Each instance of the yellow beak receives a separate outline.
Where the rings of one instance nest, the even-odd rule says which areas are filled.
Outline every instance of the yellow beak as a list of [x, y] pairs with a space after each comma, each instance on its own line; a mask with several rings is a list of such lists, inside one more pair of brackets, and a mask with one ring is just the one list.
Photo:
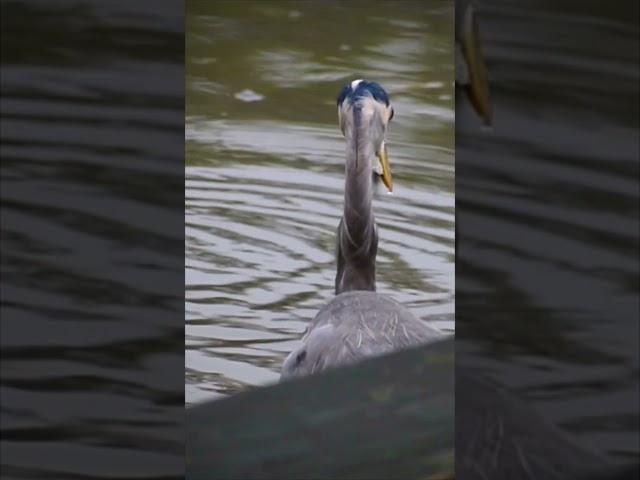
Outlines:
[[393, 184], [391, 171], [389, 162], [388, 158], [388, 154], [386, 144], [383, 142], [380, 149], [376, 154], [379, 160], [382, 180], [389, 192], [393, 192]]
[[462, 51], [468, 70], [468, 78], [467, 92], [471, 103], [478, 113], [484, 120], [486, 124], [490, 125], [492, 121], [492, 109], [489, 96], [489, 89], [487, 77], [487, 73], [482, 52], [478, 26], [476, 17], [472, 6], [470, 5], [464, 13], [461, 40]]

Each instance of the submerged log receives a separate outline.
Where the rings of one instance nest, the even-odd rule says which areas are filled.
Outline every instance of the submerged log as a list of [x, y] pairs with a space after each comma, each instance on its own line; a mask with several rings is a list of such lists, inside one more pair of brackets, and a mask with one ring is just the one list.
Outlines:
[[440, 479], [453, 478], [454, 418], [454, 343], [452, 338], [429, 345], [370, 359], [353, 366], [332, 370], [308, 378], [255, 389], [220, 400], [211, 401], [187, 409], [187, 479], [202, 479], [356, 479], [427, 478]]

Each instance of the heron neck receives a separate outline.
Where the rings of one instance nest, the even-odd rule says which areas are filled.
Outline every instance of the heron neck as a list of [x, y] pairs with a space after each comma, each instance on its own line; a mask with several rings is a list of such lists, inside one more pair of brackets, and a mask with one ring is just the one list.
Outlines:
[[353, 290], [375, 290], [375, 260], [377, 249], [377, 239], [374, 217], [372, 211], [372, 164], [375, 154], [369, 132], [368, 123], [370, 119], [365, 118], [360, 107], [355, 105], [353, 112], [354, 125], [346, 133], [347, 149], [345, 168], [345, 193], [343, 217], [338, 232], [338, 273], [336, 279], [336, 293]]
[[358, 106], [353, 108], [354, 125], [347, 133], [347, 156], [345, 164], [345, 190], [344, 219], [354, 240], [361, 240], [367, 233], [373, 221], [372, 208], [372, 159], [374, 152], [362, 112]]

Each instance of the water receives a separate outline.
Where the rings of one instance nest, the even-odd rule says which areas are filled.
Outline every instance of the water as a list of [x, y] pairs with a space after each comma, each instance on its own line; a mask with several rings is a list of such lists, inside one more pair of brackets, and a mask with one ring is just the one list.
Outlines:
[[[167, 218], [164, 209], [182, 201], [182, 121], [183, 34], [181, 14], [138, 2], [3, 2], [2, 61], [2, 309], [2, 478], [89, 478], [108, 469], [112, 478], [169, 478], [183, 474], [183, 264], [182, 216]], [[445, 328], [453, 329], [452, 253], [453, 139], [447, 23], [439, 21], [449, 6], [420, 12], [394, 1], [377, 7], [297, 3], [282, 7], [215, 3], [225, 10], [197, 13], [189, 4], [188, 35], [188, 60], [187, 177], [187, 401], [198, 401], [274, 380], [281, 358], [331, 291], [333, 235], [340, 205], [342, 143], [337, 129], [333, 99], [344, 79], [365, 74], [382, 82], [391, 91], [397, 112], [390, 135], [397, 194], [377, 193], [375, 207], [381, 227], [380, 287]], [[638, 457], [637, 249], [638, 235], [637, 67], [637, 11], [625, 12], [625, 2], [550, 2], [543, 7], [491, 1], [482, 15], [495, 112], [495, 128], [485, 132], [463, 104], [457, 119], [457, 199], [462, 205], [458, 304], [472, 309], [457, 312], [457, 340], [486, 339], [473, 347], [474, 361], [550, 417], [570, 438], [616, 462]]]
[[285, 355], [293, 349], [309, 320], [333, 296], [335, 232], [341, 215], [344, 183], [344, 141], [337, 125], [336, 95], [345, 82], [363, 77], [379, 81], [389, 92], [396, 112], [388, 136], [395, 192], [387, 196], [382, 185], [375, 192], [374, 208], [380, 236], [378, 259], [378, 291], [391, 294], [420, 317], [448, 331], [454, 330], [454, 212], [453, 11], [450, 2], [432, 2], [428, 8], [415, 2], [376, 3], [376, 10], [354, 2], [322, 4], [311, 2], [218, 2], [207, 6], [198, 1], [187, 4], [186, 37], [186, 172], [185, 176], [186, 294], [186, 403], [190, 404], [276, 381]]
[[460, 255], [457, 267], [456, 363], [466, 360], [523, 397], [566, 433], [571, 440], [615, 463], [638, 458], [638, 285], [639, 179], [638, 146], [638, 17], [625, 11], [624, 1], [603, 8], [600, 3], [562, 1], [542, 6], [536, 2], [506, 2], [496, 0], [481, 2], [481, 26], [491, 83], [495, 122], [492, 129], [483, 129], [466, 104], [456, 111], [456, 177]]
[[67, 478], [104, 478], [166, 478], [182, 475], [184, 464], [182, 373], [183, 330], [181, 326], [183, 262], [182, 216], [179, 209], [172, 218], [170, 206], [182, 204], [182, 50], [182, 18], [179, 12], [155, 4], [151, 11], [141, 2], [3, 2], [2, 53], [2, 276], [2, 370], [2, 478]]

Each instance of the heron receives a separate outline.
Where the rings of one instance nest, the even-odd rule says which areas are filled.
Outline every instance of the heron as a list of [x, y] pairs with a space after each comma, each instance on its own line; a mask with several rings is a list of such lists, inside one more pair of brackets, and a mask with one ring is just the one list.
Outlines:
[[336, 237], [336, 257], [337, 265], [334, 290], [335, 296], [321, 309], [310, 323], [302, 339], [302, 345], [289, 354], [282, 365], [281, 380], [314, 374], [331, 368], [355, 363], [366, 358], [441, 339], [447, 334], [424, 322], [390, 296], [376, 292], [376, 260], [378, 245], [378, 231], [373, 212], [374, 179], [379, 177], [390, 192], [394, 189], [385, 137], [388, 127], [395, 114], [387, 93], [381, 85], [373, 81], [358, 79], [347, 83], [337, 97], [339, 127], [346, 141], [344, 206]]

